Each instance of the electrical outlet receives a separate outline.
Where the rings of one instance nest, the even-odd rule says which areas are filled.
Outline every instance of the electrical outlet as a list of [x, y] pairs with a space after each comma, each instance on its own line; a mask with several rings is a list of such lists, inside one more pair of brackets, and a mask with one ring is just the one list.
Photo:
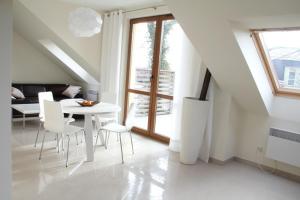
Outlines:
[[262, 152], [263, 152], [263, 147], [257, 147], [257, 151]]

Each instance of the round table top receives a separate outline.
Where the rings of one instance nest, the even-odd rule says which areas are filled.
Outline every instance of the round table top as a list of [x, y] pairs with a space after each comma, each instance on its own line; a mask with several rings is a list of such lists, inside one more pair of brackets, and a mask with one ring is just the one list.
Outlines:
[[102, 114], [106, 113], [119, 112], [121, 111], [121, 107], [115, 104], [105, 103], [101, 102], [93, 106], [89, 107], [84, 107], [79, 105], [74, 99], [72, 100], [68, 99], [70, 100], [65, 100], [61, 101], [63, 112], [63, 113], [72, 114], [78, 114], [82, 115], [89, 114]]

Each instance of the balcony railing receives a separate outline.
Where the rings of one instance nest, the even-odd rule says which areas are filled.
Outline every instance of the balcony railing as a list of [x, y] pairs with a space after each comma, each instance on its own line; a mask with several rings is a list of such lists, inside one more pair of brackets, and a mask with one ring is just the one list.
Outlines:
[[[159, 74], [158, 93], [166, 95], [173, 96], [174, 87], [175, 73], [174, 71], [166, 70], [160, 70]], [[136, 75], [135, 79], [136, 81], [135, 86], [138, 88], [145, 89], [149, 89], [151, 85], [151, 82], [152, 70], [146, 69], [136, 69]], [[135, 99], [136, 105], [136, 116], [147, 116], [149, 111], [149, 97], [142, 95], [136, 95]], [[164, 115], [171, 114], [172, 112], [173, 107], [172, 100], [160, 98], [158, 98], [157, 101], [156, 114], [159, 115]]]

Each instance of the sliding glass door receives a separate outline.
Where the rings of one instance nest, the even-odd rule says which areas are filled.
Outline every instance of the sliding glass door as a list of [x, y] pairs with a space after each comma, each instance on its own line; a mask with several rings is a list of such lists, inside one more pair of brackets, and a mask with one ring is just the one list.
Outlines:
[[174, 64], [178, 47], [176, 43], [176, 36], [179, 26], [174, 19], [172, 15], [159, 16], [134, 19], [130, 21], [130, 33], [128, 54], [127, 73], [125, 108], [125, 113], [127, 113], [128, 106], [132, 103], [135, 103], [136, 108], [134, 124], [134, 131], [138, 133], [152, 137], [165, 142], [169, 142], [169, 136], [173, 130], [171, 125], [172, 121], [173, 105], [173, 94], [176, 69]]

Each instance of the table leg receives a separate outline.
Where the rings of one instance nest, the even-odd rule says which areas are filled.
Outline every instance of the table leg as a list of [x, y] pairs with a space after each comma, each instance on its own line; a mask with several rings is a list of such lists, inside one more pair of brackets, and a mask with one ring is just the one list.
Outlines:
[[25, 129], [25, 114], [23, 114], [23, 129]]
[[[96, 121], [95, 119], [96, 127], [98, 128], [97, 132], [98, 131], [103, 127], [101, 127], [102, 123], [101, 125], [99, 117], [98, 115], [95, 115], [95, 117]], [[105, 146], [105, 141], [103, 136], [103, 132], [100, 132], [102, 133], [98, 133], [100, 134], [100, 138], [102, 145], [100, 146]]]
[[84, 125], [85, 133], [86, 151], [87, 157], [87, 161], [89, 161], [89, 162], [94, 160], [93, 142], [93, 128], [92, 119], [92, 115], [88, 114], [86, 114], [85, 117], [85, 127]]

